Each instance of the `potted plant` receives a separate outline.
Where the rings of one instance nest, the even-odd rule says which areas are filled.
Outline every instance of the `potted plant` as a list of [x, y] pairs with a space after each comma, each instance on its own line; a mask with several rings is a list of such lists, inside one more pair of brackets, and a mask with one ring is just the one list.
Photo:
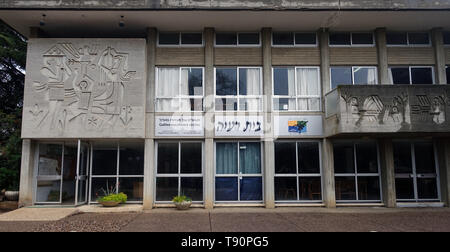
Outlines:
[[107, 182], [107, 188], [105, 191], [102, 187], [102, 189], [104, 196], [100, 197], [98, 197], [97, 202], [103, 206], [104, 207], [115, 207], [122, 203], [126, 203], [127, 199], [127, 195], [123, 193], [117, 193], [117, 187], [113, 188], [114, 187], [109, 188]]
[[192, 200], [186, 196], [182, 195], [183, 196], [177, 196], [172, 199], [174, 200], [172, 200], [178, 210], [188, 210], [192, 204]]

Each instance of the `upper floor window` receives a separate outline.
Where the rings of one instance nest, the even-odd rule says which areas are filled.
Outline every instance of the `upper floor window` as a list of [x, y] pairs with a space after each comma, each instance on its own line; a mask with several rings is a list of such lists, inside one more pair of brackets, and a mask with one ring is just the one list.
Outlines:
[[331, 88], [333, 89], [340, 85], [372, 85], [378, 83], [377, 76], [377, 67], [357, 66], [351, 67], [331, 67]]
[[372, 46], [375, 44], [374, 39], [373, 33], [367, 32], [356, 32], [352, 33], [348, 32], [333, 32], [335, 33], [330, 33], [329, 37], [330, 41], [329, 42], [330, 46]]
[[426, 67], [419, 66], [409, 67], [390, 67], [389, 69], [391, 81], [394, 84], [434, 84], [434, 80], [433, 67], [424, 66]]
[[200, 32], [187, 33], [173, 32], [160, 32], [158, 35], [158, 45], [161, 46], [202, 46], [203, 44], [203, 34]]
[[450, 84], [450, 68], [448, 65], [446, 68], [447, 83], [448, 84]]
[[262, 72], [260, 67], [224, 67], [222, 68], [216, 68], [215, 82], [216, 84], [215, 89], [216, 96], [215, 103], [216, 111], [262, 111]]
[[318, 67], [296, 67], [298, 68], [290, 67], [284, 68], [273, 68], [273, 89], [274, 94], [273, 103], [274, 110], [283, 111], [321, 111], [321, 105], [320, 71]]
[[260, 46], [260, 34], [258, 33], [216, 33], [216, 37], [215, 44], [217, 46], [225, 46], [223, 47], [230, 46]]
[[409, 46], [407, 45], [416, 46], [430, 46], [431, 42], [430, 37], [428, 32], [388, 32], [386, 35], [387, 45], [394, 46]]
[[301, 32], [297, 33], [291, 32], [274, 32], [272, 35], [272, 44], [275, 46], [316, 46], [318, 45], [317, 40], [317, 34], [313, 32]]
[[203, 68], [185, 67], [179, 68], [157, 68], [156, 95], [156, 112], [178, 112], [199, 111], [203, 111], [204, 77]]
[[443, 35], [443, 41], [444, 45], [449, 45], [450, 47], [450, 32], [444, 32]]

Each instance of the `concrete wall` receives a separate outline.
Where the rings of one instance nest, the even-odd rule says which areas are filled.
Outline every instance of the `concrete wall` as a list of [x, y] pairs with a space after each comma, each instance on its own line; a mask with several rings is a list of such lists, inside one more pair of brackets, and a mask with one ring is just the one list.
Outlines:
[[23, 114], [22, 137], [29, 138], [145, 138], [145, 122], [146, 64], [145, 39], [31, 39], [28, 46], [27, 67]]
[[97, 9], [177, 9], [181, 8], [198, 9], [341, 9], [345, 10], [360, 9], [439, 9], [450, 9], [450, 4], [447, 0], [426, 1], [422, 0], [384, 0], [380, 1], [360, 0], [322, 0], [318, 1], [312, 0], [304, 0], [300, 1], [294, 0], [279, 0], [275, 1], [263, 0], [247, 0], [243, 1], [233, 0], [212, 0], [208, 1], [202, 0], [108, 0], [57, 0], [35, 1], [7, 0], [0, 1], [0, 8], [47, 8], [62, 9], [66, 8]]

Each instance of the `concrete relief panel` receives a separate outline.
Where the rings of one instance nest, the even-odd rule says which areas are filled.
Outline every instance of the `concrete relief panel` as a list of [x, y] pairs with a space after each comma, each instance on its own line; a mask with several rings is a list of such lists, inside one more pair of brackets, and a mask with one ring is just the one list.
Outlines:
[[145, 40], [141, 39], [31, 39], [29, 43], [27, 62], [22, 134], [23, 138], [144, 138], [145, 122], [146, 65]]
[[350, 87], [340, 87], [340, 125], [342, 132], [433, 132], [437, 131], [442, 132], [450, 132], [450, 115], [449, 111], [450, 107], [449, 96], [450, 89], [445, 86], [431, 86], [381, 87], [370, 87], [366, 86], [363, 88], [348, 86]]

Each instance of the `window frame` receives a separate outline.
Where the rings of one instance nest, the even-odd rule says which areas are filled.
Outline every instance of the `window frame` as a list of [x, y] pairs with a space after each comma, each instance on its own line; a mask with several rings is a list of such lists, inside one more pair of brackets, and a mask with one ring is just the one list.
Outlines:
[[[413, 65], [415, 66], [388, 66], [389, 75], [390, 81], [394, 85], [436, 85], [435, 70], [434, 66], [417, 66]], [[431, 68], [432, 77], [433, 83], [431, 84], [413, 84], [412, 75], [412, 69], [414, 68]], [[392, 73], [391, 70], [393, 68], [408, 68], [409, 70], [409, 79], [410, 83], [408, 84], [394, 84], [393, 80], [391, 73]]]
[[[214, 36], [214, 47], [219, 48], [238, 48], [242, 47], [243, 48], [257, 48], [262, 46], [262, 39], [261, 32], [216, 32]], [[230, 45], [218, 45], [217, 42], [217, 34], [219, 33], [232, 33], [236, 35], [236, 40], [237, 38], [236, 44]], [[259, 44], [240, 44], [239, 41], [239, 35], [242, 34], [258, 34], [259, 38]]]
[[[334, 143], [341, 144], [352, 144], [353, 151], [354, 167], [354, 173], [334, 173], [334, 180], [336, 184], [336, 178], [337, 177], [350, 177], [355, 179], [355, 192], [356, 200], [335, 200], [337, 204], [356, 203], [382, 203], [384, 199], [383, 198], [383, 193], [381, 168], [380, 149], [378, 143], [375, 141], [357, 141], [359, 140], [352, 141], [344, 140], [342, 141], [337, 141]], [[362, 143], [371, 143], [376, 145], [377, 153], [377, 167], [378, 165], [377, 173], [358, 173], [357, 154], [357, 145]], [[380, 200], [359, 200], [359, 190], [358, 177], [378, 177], [380, 190], [379, 192], [380, 196]], [[334, 145], [333, 147], [333, 153], [334, 151]], [[335, 198], [337, 199], [337, 194]]]
[[330, 66], [329, 70], [330, 78], [330, 90], [333, 90], [338, 87], [333, 88], [332, 77], [332, 69], [335, 68], [351, 68], [352, 73], [351, 78], [352, 78], [352, 82], [351, 85], [355, 85], [357, 86], [362, 84], [355, 84], [355, 70], [353, 69], [360, 68], [364, 68], [375, 69], [376, 72], [375, 77], [375, 84], [366, 84], [369, 85], [379, 85], [378, 74], [378, 66]]
[[[178, 112], [195, 113], [203, 113], [205, 110], [205, 106], [204, 102], [205, 96], [205, 67], [197, 66], [179, 66], [181, 67], [173, 66], [160, 66], [155, 68], [155, 96], [154, 100], [155, 112], [160, 113], [167, 113], [165, 112], [172, 113]], [[181, 95], [181, 71], [184, 69], [202, 69], [202, 90], [203, 94], [202, 96], [196, 95]], [[159, 69], [178, 69], [178, 85], [179, 93], [178, 97], [166, 97], [158, 96], [159, 80]], [[158, 100], [163, 100], [165, 99], [178, 100], [179, 104], [180, 105], [182, 100], [201, 99], [202, 101], [202, 110], [198, 111], [182, 110], [182, 107], [180, 106], [178, 111], [158, 111]]]
[[[406, 33], [406, 36], [407, 44], [389, 44], [387, 41], [387, 33], [386, 36], [386, 46], [389, 47], [430, 47], [432, 46], [432, 42], [431, 35], [429, 31], [423, 32], [417, 31], [419, 32], [409, 32], [395, 31], [391, 31], [393, 33]], [[411, 44], [410, 41], [410, 33], [427, 33], [428, 35], [428, 44]], [[387, 32], [388, 34], [389, 32], [389, 31]]]
[[[223, 204], [263, 204], [265, 201], [265, 173], [264, 154], [263, 141], [249, 139], [245, 140], [241, 139], [236, 141], [230, 140], [220, 140], [214, 141], [214, 180], [213, 184], [214, 190], [214, 205]], [[217, 174], [217, 143], [237, 143], [237, 163], [238, 169], [237, 173], [233, 174]], [[261, 174], [245, 174], [241, 173], [240, 164], [240, 143], [259, 143], [260, 147], [260, 154]], [[237, 178], [238, 182], [237, 188], [238, 190], [238, 201], [220, 201], [216, 200], [216, 178]], [[258, 201], [249, 201], [241, 200], [240, 189], [240, 180], [246, 177], [261, 177], [262, 182], [261, 187], [262, 196], [262, 200]]]
[[[173, 140], [156, 140], [155, 143], [155, 152], [154, 165], [155, 163], [153, 193], [154, 198], [153, 203], [158, 205], [159, 204], [170, 204], [174, 202], [170, 201], [157, 201], [157, 178], [178, 178], [178, 195], [181, 195], [181, 178], [202, 178], [202, 189], [203, 201], [192, 201], [192, 203], [197, 204], [204, 204], [205, 200], [205, 145], [204, 141], [200, 140], [179, 140], [181, 141]], [[185, 143], [194, 143], [198, 144], [201, 143], [202, 153], [202, 165], [201, 169], [202, 169], [201, 173], [181, 173], [181, 145]], [[167, 174], [158, 174], [158, 158], [159, 144], [178, 144], [178, 172], [171, 174], [165, 173]]]
[[[296, 67], [288, 66], [273, 66], [272, 69], [272, 110], [278, 112], [321, 112], [323, 108], [322, 103], [322, 98], [321, 71], [319, 66], [294, 66]], [[317, 69], [318, 77], [319, 95], [308, 95], [302, 96], [297, 94], [298, 92], [297, 69]], [[277, 68], [290, 69], [294, 68], [295, 96], [291, 96], [275, 95], [275, 69]], [[299, 110], [298, 103], [298, 99], [313, 99], [315, 98], [319, 98], [319, 110]], [[296, 105], [295, 110], [280, 110], [276, 109], [274, 101], [276, 99], [295, 99], [295, 103]]]
[[[342, 32], [336, 31], [338, 32], [330, 32], [328, 38], [328, 43], [329, 47], [333, 48], [346, 47], [375, 47], [376, 45], [375, 36], [374, 32], [362, 32], [364, 31], [358, 32]], [[331, 42], [331, 38], [330, 40], [331, 33], [349, 33], [350, 35], [350, 44], [346, 45], [332, 45]], [[355, 33], [362, 33], [371, 34], [372, 36], [372, 44], [354, 44], [353, 41], [353, 34]]]
[[[306, 32], [308, 31], [300, 32], [280, 31], [276, 31], [271, 33], [271, 46], [275, 48], [297, 48], [295, 47], [302, 48], [314, 48], [319, 46], [319, 42], [318, 33], [316, 32]], [[277, 33], [292, 33], [293, 35], [293, 42], [295, 42], [291, 45], [276, 45], [274, 42], [274, 34]], [[315, 44], [297, 44], [296, 41], [296, 34], [315, 34], [316, 42]]]
[[[290, 140], [278, 140], [274, 143], [295, 143], [296, 147], [295, 149], [296, 157], [296, 174], [291, 173], [287, 174], [277, 174], [274, 168], [274, 175], [273, 179], [279, 177], [283, 178], [284, 177], [291, 178], [295, 177], [297, 185], [297, 200], [275, 200], [275, 204], [296, 203], [323, 203], [324, 197], [323, 169], [322, 154], [322, 140], [298, 140], [294, 141]], [[299, 143], [318, 143], [319, 157], [319, 173], [299, 173], [299, 164], [298, 147]], [[299, 179], [303, 177], [310, 178], [315, 178], [319, 177], [321, 181], [321, 200], [300, 200], [300, 191], [299, 184], [300, 186]], [[274, 186], [274, 192], [276, 195], [275, 188]], [[275, 144], [274, 147], [275, 149]]]
[[[166, 48], [176, 48], [189, 47], [187, 48], [204, 47], [205, 45], [205, 43], [204, 32], [194, 32], [196, 31], [190, 32], [186, 32], [166, 31], [158, 31], [157, 36], [157, 47]], [[179, 42], [178, 45], [170, 45], [160, 44], [160, 33], [177, 33], [179, 38]], [[183, 44], [182, 41], [182, 34], [201, 34], [202, 38], [202, 43], [200, 44]]]
[[[218, 67], [214, 67], [214, 112], [251, 112], [249, 113], [257, 112], [262, 112], [264, 108], [264, 103], [263, 96], [264, 98], [263, 82], [263, 78], [262, 67], [256, 66], [222, 66]], [[240, 69], [258, 69], [260, 77], [260, 83], [259, 83], [261, 94], [259, 95], [239, 95], [240, 80], [239, 79]], [[232, 68], [236, 68], [236, 95], [224, 95], [226, 96], [217, 95], [217, 69], [230, 69]], [[217, 99], [237, 99], [237, 110], [217, 110], [216, 104]], [[240, 99], [256, 99], [260, 100], [261, 110], [240, 110]]]

